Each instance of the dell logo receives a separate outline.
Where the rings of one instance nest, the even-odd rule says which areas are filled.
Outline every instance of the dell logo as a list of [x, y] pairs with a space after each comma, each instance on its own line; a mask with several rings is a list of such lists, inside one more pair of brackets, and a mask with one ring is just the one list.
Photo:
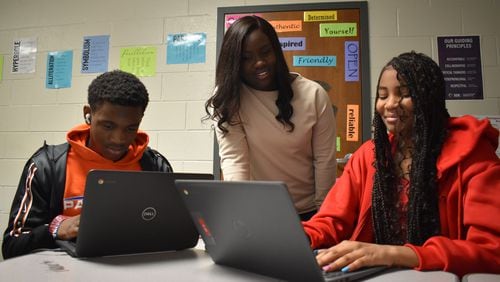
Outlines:
[[152, 207], [147, 207], [147, 208], [143, 210], [141, 215], [143, 220], [148, 221], [152, 220], [156, 217], [157, 213], [156, 209]]

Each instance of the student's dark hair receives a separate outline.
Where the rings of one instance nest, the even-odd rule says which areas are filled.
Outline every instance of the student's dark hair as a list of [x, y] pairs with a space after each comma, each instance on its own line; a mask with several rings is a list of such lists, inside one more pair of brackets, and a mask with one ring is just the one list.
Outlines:
[[95, 78], [88, 87], [88, 103], [92, 110], [96, 110], [105, 102], [115, 105], [135, 107], [141, 107], [144, 113], [149, 101], [148, 91], [144, 85], [135, 75], [119, 70], [113, 70], [102, 74]]
[[[216, 68], [216, 76], [215, 81], [216, 89], [214, 95], [208, 99], [205, 104], [205, 108], [207, 115], [206, 119], [210, 119], [217, 120], [217, 127], [225, 133], [229, 132], [224, 124], [233, 125], [240, 123], [238, 115], [240, 107], [240, 93], [242, 81], [240, 72], [242, 56], [243, 46], [245, 39], [254, 31], [260, 29], [270, 40], [276, 59], [276, 81], [279, 94], [276, 103], [279, 111], [275, 118], [289, 128], [290, 132], [294, 130], [294, 125], [290, 120], [293, 113], [293, 108], [290, 102], [293, 98], [289, 70], [282, 51], [278, 37], [272, 25], [262, 18], [255, 16], [245, 16], [235, 21], [225, 33], [220, 51]], [[213, 113], [209, 112], [212, 107]]]
[[[397, 186], [401, 178], [396, 173], [397, 169], [393, 157], [386, 127], [380, 115], [375, 111], [373, 123], [374, 128], [375, 160], [373, 164], [376, 170], [372, 198], [372, 211], [376, 242], [380, 244], [387, 244], [400, 245], [407, 242], [421, 246], [428, 238], [440, 234], [440, 224], [438, 202], [437, 168], [436, 163], [441, 151], [447, 132], [447, 123], [449, 115], [445, 105], [445, 84], [443, 75], [438, 65], [426, 55], [412, 51], [395, 57], [382, 69], [377, 86], [377, 99], [381, 74], [390, 67], [396, 70], [398, 81], [407, 85], [413, 105], [413, 126], [411, 139], [413, 144], [412, 158], [410, 172], [410, 181], [408, 209], [405, 216], [407, 220], [407, 232], [401, 230], [401, 216], [398, 211], [397, 205], [400, 200]], [[395, 138], [399, 140], [405, 138]]]

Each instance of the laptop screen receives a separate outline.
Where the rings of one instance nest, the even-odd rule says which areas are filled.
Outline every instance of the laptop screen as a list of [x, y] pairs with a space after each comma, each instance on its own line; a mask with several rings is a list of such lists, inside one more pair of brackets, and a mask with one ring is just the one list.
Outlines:
[[196, 245], [198, 238], [198, 234], [186, 208], [175, 188], [174, 179], [214, 179], [211, 174], [172, 173], [138, 171], [92, 170], [88, 173], [84, 197], [84, 202], [81, 214], [79, 232], [76, 244], [76, 255], [85, 257], [147, 252], [178, 250], [192, 247]]

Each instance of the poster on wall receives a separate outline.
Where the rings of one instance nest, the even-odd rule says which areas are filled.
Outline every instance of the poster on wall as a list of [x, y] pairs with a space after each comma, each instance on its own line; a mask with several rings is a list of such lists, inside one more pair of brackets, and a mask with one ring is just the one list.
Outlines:
[[178, 34], [169, 34], [167, 37], [167, 64], [184, 64], [205, 63], [206, 59], [206, 33], [182, 33]]
[[35, 73], [36, 56], [37, 48], [37, 38], [21, 38], [13, 40], [13, 52], [11, 73], [16, 74], [31, 73]]
[[81, 73], [95, 73], [106, 72], [108, 69], [109, 40], [110, 36], [108, 35], [102, 35], [98, 36], [85, 36], [83, 40], [82, 56], [81, 65]]
[[128, 47], [120, 49], [120, 69], [127, 72], [131, 73], [137, 76], [153, 76], [156, 74], [157, 48], [153, 46], [143, 46], [141, 47]]
[[446, 36], [437, 38], [439, 62], [440, 67], [443, 72], [446, 88], [446, 100], [464, 100], [483, 99], [483, 86], [481, 65], [480, 42], [479, 36]]
[[52, 89], [63, 88], [70, 88], [71, 86], [72, 68], [73, 50], [67, 51], [61, 51], [49, 52], [47, 58], [46, 83], [46, 88]]

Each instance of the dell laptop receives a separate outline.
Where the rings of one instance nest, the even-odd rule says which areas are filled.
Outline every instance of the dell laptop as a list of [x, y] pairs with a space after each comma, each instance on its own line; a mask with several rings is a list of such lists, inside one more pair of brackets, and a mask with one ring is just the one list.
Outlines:
[[344, 273], [339, 271], [324, 273], [318, 265], [312, 251], [285, 184], [281, 182], [248, 181], [244, 182], [226, 181], [182, 180], [176, 180], [176, 186], [188, 209], [198, 230], [202, 237], [207, 251], [215, 263], [290, 281], [352, 281], [365, 278], [385, 269], [385, 267], [373, 267], [351, 272]]
[[93, 170], [88, 173], [87, 177], [78, 235], [76, 242], [57, 240], [57, 244], [71, 255], [77, 257], [90, 257], [179, 250], [194, 247], [199, 239], [199, 235], [181, 198], [175, 188], [175, 179], [213, 179], [213, 175], [209, 174], [187, 173], [173, 173], [138, 171]]

